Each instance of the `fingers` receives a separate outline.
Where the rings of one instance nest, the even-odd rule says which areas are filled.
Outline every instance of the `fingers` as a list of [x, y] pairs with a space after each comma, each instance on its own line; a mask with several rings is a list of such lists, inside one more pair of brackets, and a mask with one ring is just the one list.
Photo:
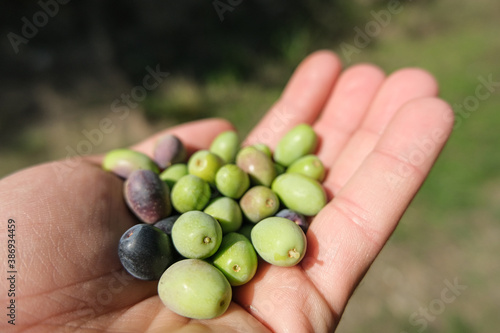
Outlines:
[[[187, 333], [206, 332], [269, 332], [257, 319], [251, 316], [242, 308], [232, 302], [224, 315], [215, 318], [209, 319], [198, 320], [180, 316], [173, 312], [164, 305], [157, 295], [147, 299], [125, 310], [121, 317], [113, 318], [112, 324], [102, 328], [114, 332], [146, 332], [157, 333], [172, 332], [179, 333], [183, 332]], [[134, 319], [132, 322], [130, 318]]]
[[341, 69], [341, 63], [337, 56], [328, 51], [319, 51], [311, 55], [301, 63], [289, 81], [283, 93], [280, 98], [249, 135], [244, 144], [264, 143], [273, 148], [279, 139], [293, 126], [300, 123], [311, 123], [317, 118], [328, 98]]
[[347, 143], [352, 134], [360, 125], [376, 93], [382, 84], [385, 77], [384, 73], [378, 67], [363, 64], [349, 68], [341, 75], [325, 108], [321, 116], [317, 121], [314, 126], [316, 132], [321, 139], [320, 147], [317, 154], [324, 164], [328, 166], [332, 165], [342, 149]]
[[451, 131], [453, 114], [451, 109], [446, 103], [434, 98], [424, 98], [411, 101], [401, 108], [389, 124], [373, 151], [364, 159], [360, 167], [332, 201], [318, 214], [308, 231], [308, 251], [302, 266], [314, 284], [334, 310], [341, 312], [354, 289], [396, 226], [398, 221], [425, 178]]
[[282, 267], [271, 265], [259, 260], [259, 267], [255, 276], [250, 282], [238, 288], [233, 295], [233, 299], [250, 313], [274, 332], [324, 332], [331, 331], [333, 324], [339, 320], [337, 314], [330, 309], [317, 289], [304, 273], [300, 266], [288, 267]]
[[373, 149], [388, 124], [398, 109], [407, 102], [416, 98], [436, 96], [437, 92], [437, 85], [435, 80], [431, 75], [424, 71], [419, 69], [403, 69], [393, 74], [383, 83], [358, 130], [354, 133], [333, 165], [330, 169], [329, 174], [325, 182], [325, 186], [335, 194], [344, 185], [362, 163], [365, 158]]

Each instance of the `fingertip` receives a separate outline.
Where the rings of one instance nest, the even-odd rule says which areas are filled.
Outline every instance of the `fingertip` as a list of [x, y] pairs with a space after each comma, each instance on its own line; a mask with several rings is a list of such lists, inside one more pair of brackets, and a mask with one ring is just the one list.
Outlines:
[[299, 65], [295, 71], [283, 93], [281, 100], [296, 100], [296, 95], [304, 92], [307, 88], [309, 84], [316, 85], [320, 82], [325, 86], [331, 87], [337, 78], [342, 68], [341, 60], [335, 53], [327, 50], [321, 50], [313, 53], [306, 57]]
[[446, 138], [452, 130], [455, 118], [455, 115], [451, 106], [447, 102], [440, 98], [436, 97], [424, 97], [415, 99], [409, 101], [401, 107], [401, 113], [405, 114], [412, 113], [412, 117], [424, 123], [424, 126], [431, 126], [438, 127], [445, 131], [446, 131]]
[[302, 63], [314, 62], [329, 63], [337, 67], [341, 67], [342, 63], [340, 57], [334, 52], [326, 49], [322, 49], [314, 52], [307, 56]]
[[[299, 77], [302, 82], [309, 79], [317, 81], [319, 77], [336, 78], [342, 67], [341, 59], [333, 52], [328, 50], [319, 50], [309, 55], [300, 63], [290, 81], [293, 82], [295, 77]], [[287, 89], [285, 89], [284, 95], [286, 95]], [[293, 84], [288, 86], [294, 86]]]
[[367, 63], [361, 63], [352, 66], [346, 69], [343, 74], [339, 81], [344, 77], [358, 77], [364, 79], [372, 79], [378, 81], [382, 81], [386, 75], [384, 70], [380, 67], [373, 64]]
[[210, 126], [215, 128], [219, 128], [219, 129], [224, 131], [229, 130], [236, 130], [234, 126], [231, 122], [224, 118], [216, 117], [212, 117], [214, 118], [208, 118], [197, 121], [192, 122], [190, 123], [194, 123], [201, 122], [203, 125], [203, 122], [206, 126]]
[[250, 144], [258, 142], [268, 144], [272, 149], [281, 137], [290, 129], [294, 126], [300, 123], [307, 123], [312, 124], [317, 119], [329, 97], [336, 81], [341, 70], [341, 62], [338, 56], [333, 52], [326, 50], [321, 50], [315, 52], [308, 56], [302, 61], [294, 72], [278, 101], [275, 103], [258, 124], [250, 133], [243, 144]]
[[402, 108], [423, 109], [428, 110], [430, 109], [436, 112], [448, 114], [451, 113], [453, 114], [453, 111], [449, 103], [438, 97], [428, 96], [430, 97], [423, 97], [414, 99], [409, 101], [402, 106]]
[[395, 81], [404, 83], [409, 82], [413, 86], [419, 88], [421, 96], [437, 96], [439, 92], [439, 85], [435, 77], [428, 71], [424, 69], [415, 67], [409, 67], [398, 70], [394, 72], [389, 76], [388, 81]]

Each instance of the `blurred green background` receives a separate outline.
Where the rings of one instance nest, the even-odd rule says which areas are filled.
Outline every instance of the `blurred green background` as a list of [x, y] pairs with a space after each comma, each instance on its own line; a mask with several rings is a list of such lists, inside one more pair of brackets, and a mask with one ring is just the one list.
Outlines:
[[[390, 1], [359, 0], [348, 2], [311, 0], [303, 1], [225, 1], [200, 3], [194, 0], [164, 3], [149, 1], [109, 1], [105, 3], [95, 0], [61, 5], [36, 32], [25, 29], [32, 37], [12, 43], [13, 33], [23, 38], [23, 16], [32, 23], [35, 16], [43, 23], [43, 16], [37, 15], [43, 8], [35, 1], [7, 2], [0, 16], [2, 38], [0, 45], [0, 177], [32, 164], [65, 157], [85, 138], [83, 132], [97, 128], [102, 117], [114, 117], [116, 129], [91, 148], [93, 154], [136, 142], [163, 128], [190, 120], [214, 116], [229, 119], [244, 136], [277, 98], [295, 66], [310, 52], [322, 48], [338, 51], [346, 66], [362, 62], [375, 63], [389, 73], [406, 66], [424, 67], [435, 75], [441, 85], [441, 96], [453, 106], [457, 116], [454, 132], [430, 176], [405, 215], [400, 225], [350, 301], [338, 332], [486, 332], [500, 326], [500, 289], [496, 285], [500, 271], [498, 255], [500, 251], [500, 175], [498, 171], [500, 156], [497, 152], [500, 97], [499, 36], [500, 4], [497, 0], [455, 1], [450, 0]], [[121, 120], [112, 111], [113, 102], [142, 84], [148, 66], [170, 74]], [[486, 87], [489, 95], [477, 95], [477, 89], [485, 80], [495, 82]], [[453, 294], [445, 291], [453, 283], [462, 286]], [[346, 52], [348, 46], [358, 48], [353, 52]], [[215, 4], [227, 6], [216, 11]], [[361, 38], [359, 31], [371, 34]], [[397, 12], [389, 12], [398, 3]]]

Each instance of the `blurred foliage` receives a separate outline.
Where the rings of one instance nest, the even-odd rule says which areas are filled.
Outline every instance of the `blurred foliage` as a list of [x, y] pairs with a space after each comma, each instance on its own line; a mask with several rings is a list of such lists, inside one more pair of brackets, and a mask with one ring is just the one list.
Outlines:
[[[141, 83], [148, 67], [158, 66], [171, 74], [160, 87], [152, 92], [94, 151], [100, 152], [137, 141], [164, 127], [199, 118], [217, 116], [229, 119], [244, 136], [276, 99], [293, 70], [306, 55], [319, 48], [335, 49], [347, 66], [364, 62], [375, 63], [389, 74], [403, 67], [420, 66], [435, 75], [441, 87], [441, 97], [450, 103], [457, 113], [457, 126], [435, 167], [402, 220], [401, 224], [349, 304], [339, 332], [390, 331], [418, 331], [409, 322], [409, 315], [439, 296], [444, 280], [458, 276], [469, 288], [456, 302], [448, 305], [445, 312], [428, 325], [427, 332], [457, 332], [486, 331], [500, 324], [496, 311], [499, 297], [494, 276], [500, 274], [497, 256], [500, 212], [500, 156], [497, 152], [500, 94], [498, 88], [465, 117], [458, 110], [467, 97], [474, 96], [479, 77], [492, 76], [494, 82], [500, 82], [500, 42], [494, 25], [499, 23], [500, 2], [493, 0], [458, 2], [451, 0], [400, 1], [402, 8], [360, 51], [347, 58], [340, 45], [344, 43], [354, 45], [357, 29], [365, 30], [368, 23], [376, 21], [374, 13], [386, 10], [391, 1], [375, 0], [334, 1], [317, 0], [295, 1], [221, 1], [236, 4], [224, 13], [222, 22], [212, 1], [74, 1], [60, 7], [58, 12], [16, 55], [6, 35], [11, 32], [20, 34], [25, 16], [29, 21], [40, 8], [38, 1], [4, 2], [0, 17], [0, 102], [0, 177], [19, 168], [46, 160], [66, 157], [66, 146], [75, 147], [83, 137], [81, 130], [95, 128], [100, 119], [109, 115], [111, 102]], [[391, 271], [400, 275], [400, 284], [388, 283], [386, 278]]]
[[[226, 4], [226, 12], [215, 8], [215, 1], [202, 2], [193, 0], [160, 2], [154, 1], [80, 1], [54, 7], [55, 0], [46, 0], [54, 14], [28, 42], [17, 45], [19, 52], [15, 53], [8, 38], [2, 39], [0, 58], [0, 99], [4, 110], [0, 115], [0, 140], [6, 145], [23, 146], [22, 130], [48, 117], [40, 105], [40, 84], [48, 86], [58, 94], [90, 104], [99, 104], [109, 99], [117, 80], [127, 82], [132, 86], [141, 84], [147, 66], [154, 68], [157, 64], [163, 70], [183, 77], [181, 84], [188, 82], [192, 91], [208, 83], [257, 82], [262, 89], [283, 84], [283, 80], [303, 57], [313, 50], [339, 38], [356, 18], [354, 7], [347, 2], [318, 0], [300, 1], [218, 1]], [[198, 95], [191, 99], [184, 91], [168, 100], [162, 95], [145, 102], [147, 116], [151, 119], [165, 118], [167, 108], [169, 117], [179, 121], [217, 115], [216, 106]], [[0, 30], [2, 37], [14, 33], [21, 37], [26, 20], [33, 24], [34, 17], [43, 10], [41, 5], [34, 1], [5, 2], [0, 13]], [[86, 79], [91, 81], [87, 90], [81, 90]], [[182, 103], [187, 96], [189, 103]]]

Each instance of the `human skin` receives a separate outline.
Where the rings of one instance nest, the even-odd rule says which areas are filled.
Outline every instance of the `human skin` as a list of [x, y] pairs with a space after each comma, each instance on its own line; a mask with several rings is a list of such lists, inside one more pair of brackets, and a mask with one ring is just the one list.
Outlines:
[[[96, 332], [105, 331], [128, 332], [270, 332], [330, 332], [336, 328], [351, 295], [390, 236], [433, 165], [451, 131], [454, 116], [448, 104], [437, 98], [438, 86], [431, 74], [416, 68], [401, 69], [388, 76], [371, 64], [359, 64], [343, 70], [337, 55], [327, 51], [318, 51], [305, 59], [294, 73], [280, 98], [250, 133], [244, 144], [264, 143], [273, 149], [287, 130], [300, 123], [310, 123], [319, 136], [318, 155], [328, 171], [323, 184], [330, 201], [312, 221], [307, 234], [308, 252], [299, 265], [287, 268], [261, 263], [256, 276], [246, 285], [234, 288], [233, 301], [225, 315], [209, 320], [192, 320], [178, 316], [163, 305], [157, 295], [157, 282], [134, 280], [121, 269], [117, 253], [118, 242], [123, 232], [138, 222], [127, 208], [122, 195], [123, 181], [100, 167], [102, 156], [85, 157], [69, 172], [58, 175], [62, 161], [47, 163], [22, 170], [0, 180], [0, 219], [6, 228], [9, 217], [16, 221], [16, 267], [18, 271], [16, 285], [16, 326], [9, 325], [5, 317], [0, 323], [0, 331], [51, 332]], [[220, 119], [206, 119], [171, 128], [131, 147], [152, 157], [155, 139], [166, 133], [176, 134], [186, 145], [189, 152], [207, 148], [218, 133], [232, 128], [228, 122]], [[8, 290], [10, 281], [1, 278], [1, 290]], [[7, 258], [7, 246], [1, 245], [0, 256]], [[0, 304], [8, 304], [7, 293], [2, 293]], [[3, 231], [1, 244], [7, 244], [7, 236]]]

